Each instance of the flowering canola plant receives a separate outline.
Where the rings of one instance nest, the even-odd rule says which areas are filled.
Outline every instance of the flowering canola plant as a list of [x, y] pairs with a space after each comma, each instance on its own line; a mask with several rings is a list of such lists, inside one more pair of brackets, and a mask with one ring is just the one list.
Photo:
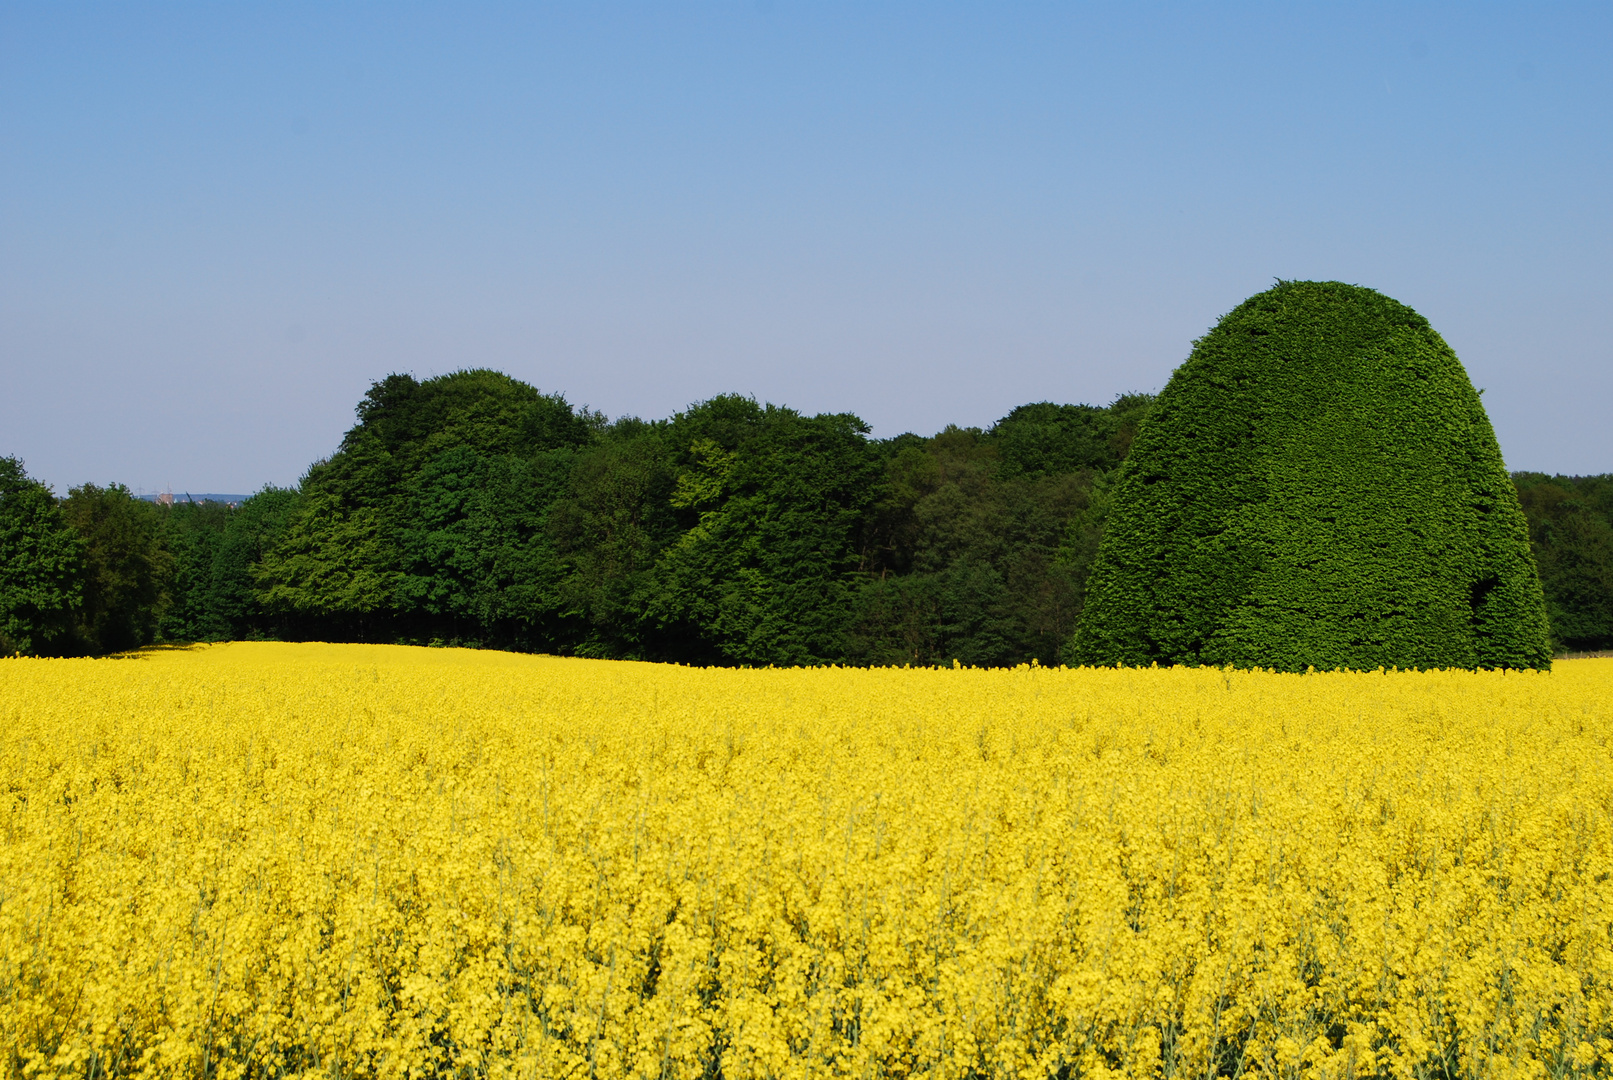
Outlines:
[[237, 643], [100, 660], [0, 660], [0, 1071], [22, 1077], [865, 1077], [1610, 1075], [1613, 1046], [1613, 660], [1560, 661], [1552, 672], [1267, 673], [1213, 669], [727, 670], [382, 646]]

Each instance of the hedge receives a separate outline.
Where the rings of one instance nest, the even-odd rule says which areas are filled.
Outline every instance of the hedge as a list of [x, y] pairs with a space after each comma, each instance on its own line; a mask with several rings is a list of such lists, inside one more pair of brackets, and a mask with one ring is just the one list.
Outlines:
[[1117, 483], [1111, 515], [1088, 588], [1088, 599], [1066, 659], [1091, 665], [1206, 664], [1294, 671], [1317, 669], [1550, 667], [1549, 626], [1524, 518], [1479, 396], [1454, 352], [1416, 311], [1370, 289], [1334, 282], [1285, 282], [1242, 303], [1196, 344], [1144, 421]]

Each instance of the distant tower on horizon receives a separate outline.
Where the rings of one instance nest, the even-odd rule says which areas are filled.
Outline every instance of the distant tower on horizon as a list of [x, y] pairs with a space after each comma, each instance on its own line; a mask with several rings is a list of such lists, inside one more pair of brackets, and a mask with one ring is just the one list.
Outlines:
[[156, 501], [159, 505], [168, 506], [173, 506], [175, 501], [170, 486], [156, 496]]

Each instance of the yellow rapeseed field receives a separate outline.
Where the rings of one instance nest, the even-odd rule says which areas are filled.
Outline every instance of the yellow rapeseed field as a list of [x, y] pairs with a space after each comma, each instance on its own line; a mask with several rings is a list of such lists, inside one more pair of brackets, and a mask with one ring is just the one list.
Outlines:
[[1215, 670], [721, 670], [377, 646], [233, 644], [101, 660], [0, 660], [0, 766], [6, 798], [0, 857], [0, 1072], [22, 1076], [1023, 1077], [1076, 1076], [1608, 1076], [1613, 1055], [1613, 660], [1562, 661], [1551, 673], [1352, 673], [1283, 675]]

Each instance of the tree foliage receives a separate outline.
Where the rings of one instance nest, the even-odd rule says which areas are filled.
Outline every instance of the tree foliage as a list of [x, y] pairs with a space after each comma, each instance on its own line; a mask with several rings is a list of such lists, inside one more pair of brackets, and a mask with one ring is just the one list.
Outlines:
[[159, 615], [157, 629], [159, 636], [168, 641], [212, 641], [229, 640], [236, 636], [228, 619], [219, 612], [213, 578], [230, 517], [229, 507], [222, 503], [185, 501], [166, 508], [161, 514], [162, 538], [170, 559], [169, 596]]
[[255, 566], [263, 602], [297, 632], [333, 638], [446, 640], [526, 646], [542, 640], [544, 623], [553, 613], [557, 575], [542, 513], [560, 489], [573, 451], [592, 440], [599, 419], [501, 373], [470, 369], [420, 382], [407, 375], [393, 374], [375, 384], [358, 407], [358, 421], [334, 456], [310, 468], [282, 534]]
[[[858, 530], [878, 472], [865, 440], [866, 425], [850, 414], [804, 417], [788, 409], [759, 406], [749, 399], [727, 397], [676, 417], [667, 430], [673, 446], [689, 448], [674, 457], [680, 467], [669, 502], [685, 527], [659, 560], [659, 585], [649, 613], [659, 627], [698, 627], [704, 645], [720, 660], [752, 664], [801, 665], [838, 660], [845, 656], [849, 609], [856, 585]], [[723, 423], [711, 422], [716, 413], [725, 414]]]
[[255, 573], [283, 534], [299, 495], [293, 490], [267, 487], [235, 507], [217, 502], [181, 501], [163, 509], [165, 541], [172, 556], [172, 578], [158, 633], [166, 641], [213, 641], [270, 637], [282, 632], [280, 623], [256, 585]]
[[85, 543], [68, 524], [50, 490], [27, 475], [20, 459], [0, 456], [0, 654], [47, 655], [70, 649], [76, 615], [82, 605]]
[[988, 431], [950, 427], [927, 441], [908, 436], [888, 443], [884, 480], [866, 531], [864, 562], [868, 574], [860, 594], [851, 655], [861, 662], [996, 665], [1036, 661], [1055, 664], [1083, 603], [1085, 577], [1098, 539], [1092, 525], [1103, 509], [1104, 478], [1123, 458], [1145, 400], [1132, 395], [1105, 409], [1041, 403], [1018, 408]]
[[494, 372], [462, 372], [421, 383], [396, 374], [374, 385], [337, 453], [309, 470], [283, 531], [254, 564], [259, 598], [294, 636], [478, 643], [597, 656], [730, 664], [1054, 662], [1079, 610], [1082, 583], [1101, 524], [1103, 479], [1123, 458], [1151, 398], [1129, 395], [1108, 408], [1040, 403], [1018, 409], [988, 431], [950, 429], [933, 439], [868, 440], [866, 426], [852, 414], [806, 415], [736, 395], [717, 396], [661, 422], [625, 418], [611, 423]]
[[1571, 650], [1613, 650], [1613, 475], [1574, 477], [1519, 472], [1515, 476], [1540, 574], [1554, 638], [1561, 647]]
[[134, 497], [127, 487], [114, 483], [104, 488], [88, 483], [71, 489], [61, 506], [65, 519], [85, 542], [86, 571], [83, 580], [83, 605], [77, 616], [77, 649], [92, 655], [123, 651], [153, 643], [171, 579], [172, 557], [163, 540], [159, 507]]
[[[0, 459], [0, 649], [36, 652], [104, 652], [143, 643], [268, 638], [438, 643], [701, 664], [1052, 664], [1068, 657], [1111, 515], [1138, 474], [1127, 463], [1155, 399], [1126, 394], [1105, 407], [1037, 402], [1018, 407], [991, 426], [875, 440], [853, 414], [812, 415], [723, 394], [663, 420], [605, 419], [495, 371], [470, 370], [422, 381], [394, 374], [372, 385], [340, 445], [293, 489], [266, 488], [239, 504], [136, 501], [125, 488], [84, 486], [61, 502]], [[1259, 535], [1293, 533], [1325, 547], [1430, 468], [1429, 441], [1404, 424], [1389, 436], [1313, 386], [1306, 408], [1327, 422], [1316, 432], [1278, 408], [1254, 409], [1239, 430], [1214, 394], [1215, 422], [1181, 426], [1182, 394], [1165, 410], [1189, 449], [1168, 448], [1204, 477], [1230, 466], [1298, 496]], [[1558, 645], [1575, 649], [1613, 646], [1613, 527], [1607, 479], [1518, 476]], [[1462, 538], [1439, 540], [1428, 528], [1457, 514], [1448, 490], [1401, 520], [1404, 534], [1355, 564], [1362, 574], [1409, 554], [1430, 575], [1465, 558]], [[1204, 517], [1215, 499], [1185, 498], [1179, 518], [1202, 531], [1182, 582], [1225, 588], [1246, 555]], [[1442, 400], [1475, 402], [1449, 352], [1400, 314], [1398, 326], [1433, 354], [1383, 352], [1408, 371], [1422, 363]], [[1375, 592], [1322, 562], [1317, 584], [1284, 594], [1286, 602], [1333, 590], [1341, 604], [1366, 610]], [[1365, 457], [1343, 470], [1273, 484], [1271, 462], [1314, 462], [1338, 445]], [[1507, 518], [1510, 491], [1493, 455], [1473, 457], [1498, 521]], [[1243, 409], [1261, 393], [1247, 363], [1218, 392]], [[1126, 653], [1127, 658], [1206, 662], [1228, 653]], [[1226, 443], [1210, 468], [1189, 450]], [[1259, 516], [1244, 512], [1232, 523], [1250, 536]]]
[[1277, 669], [1407, 667], [1541, 667], [1549, 665], [1549, 632], [1523, 516], [1478, 396], [1453, 352], [1417, 312], [1368, 289], [1336, 283], [1286, 282], [1243, 303], [1200, 340], [1154, 404], [1121, 475], [1072, 657], [1082, 662], [1224, 664]]

